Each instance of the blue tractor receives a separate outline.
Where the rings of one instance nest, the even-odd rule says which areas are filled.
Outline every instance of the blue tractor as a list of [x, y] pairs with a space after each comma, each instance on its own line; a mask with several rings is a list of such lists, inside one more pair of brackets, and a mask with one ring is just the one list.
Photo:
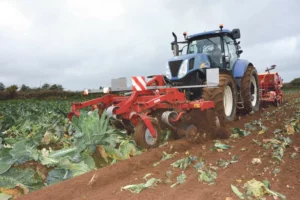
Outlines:
[[[189, 89], [183, 89], [189, 100], [193, 100], [203, 98], [206, 100], [213, 100], [215, 103], [215, 108], [217, 115], [225, 121], [233, 121], [236, 117], [237, 112], [248, 114], [248, 113], [258, 111], [260, 102], [259, 92], [258, 75], [254, 65], [250, 62], [239, 57], [243, 51], [240, 48], [238, 39], [240, 39], [240, 29], [229, 30], [223, 29], [223, 25], [220, 25], [219, 30], [211, 31], [190, 35], [184, 34], [184, 41], [177, 41], [177, 36], [173, 32], [174, 40], [171, 44], [174, 57], [168, 61], [166, 68], [166, 77], [170, 84], [174, 86], [191, 86]], [[205, 88], [191, 87], [197, 85], [206, 84], [206, 68], [219, 68], [219, 88]], [[184, 46], [179, 50], [179, 44]]]

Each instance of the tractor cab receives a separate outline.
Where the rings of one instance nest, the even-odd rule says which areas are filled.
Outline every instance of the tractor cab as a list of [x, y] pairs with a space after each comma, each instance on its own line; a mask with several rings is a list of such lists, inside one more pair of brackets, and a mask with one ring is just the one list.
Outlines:
[[[232, 70], [235, 62], [239, 57], [242, 52], [240, 49], [239, 44], [240, 43], [235, 40], [240, 38], [240, 33], [239, 29], [234, 29], [230, 31], [226, 29], [223, 29], [223, 25], [220, 25], [220, 30], [206, 32], [194, 34], [189, 36], [185, 33], [183, 34], [185, 40], [180, 42], [177, 41], [177, 36], [173, 32], [174, 40], [171, 44], [174, 56], [173, 58], [168, 61], [166, 69], [166, 76], [170, 81], [187, 84], [186, 80], [191, 78], [196, 72], [201, 79], [205, 79], [205, 68], [221, 68], [229, 70]], [[183, 45], [183, 48], [179, 50], [179, 45]], [[196, 81], [194, 84], [198, 84]]]
[[209, 61], [211, 67], [217, 67], [221, 68], [222, 66], [222, 52], [221, 41], [219, 37], [211, 37], [213, 38], [197, 39], [193, 40], [188, 44], [187, 53], [188, 54], [196, 54], [198, 53], [206, 55]]
[[[171, 45], [173, 51], [174, 57], [168, 61], [166, 68], [166, 76], [169, 80], [171, 84], [179, 86], [204, 84], [206, 81], [206, 69], [211, 68], [217, 68], [231, 71], [234, 65], [242, 51], [239, 46], [239, 42], [235, 40], [240, 38], [240, 33], [239, 29], [234, 29], [231, 31], [223, 29], [223, 25], [220, 25], [220, 29], [218, 30], [194, 34], [189, 36], [185, 33], [183, 34], [185, 41], [177, 41], [177, 37], [175, 33], [173, 33], [174, 40]], [[194, 89], [189, 89], [186, 94], [190, 95], [190, 99], [199, 98], [202, 94], [202, 88], [196, 88]], [[179, 45], [184, 45], [180, 50]]]

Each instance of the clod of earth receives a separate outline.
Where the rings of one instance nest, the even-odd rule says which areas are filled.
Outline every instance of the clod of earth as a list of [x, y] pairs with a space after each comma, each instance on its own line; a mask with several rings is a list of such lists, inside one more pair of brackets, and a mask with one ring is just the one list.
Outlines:
[[293, 158], [294, 159], [298, 158], [298, 153], [294, 152], [291, 154], [292, 159]]
[[261, 159], [259, 158], [253, 158], [251, 162], [253, 165], [261, 164]]

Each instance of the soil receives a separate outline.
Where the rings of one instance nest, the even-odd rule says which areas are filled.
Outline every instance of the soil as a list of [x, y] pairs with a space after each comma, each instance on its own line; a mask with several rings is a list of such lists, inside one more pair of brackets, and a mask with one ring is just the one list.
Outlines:
[[[240, 116], [238, 120], [231, 122], [226, 125], [227, 131], [234, 127], [244, 129], [245, 124], [257, 120], [262, 119], [263, 125], [269, 128], [262, 134], [258, 134], [258, 131], [254, 131], [248, 136], [232, 139], [232, 138], [221, 141], [234, 147], [221, 152], [210, 150], [215, 142], [211, 140], [196, 144], [190, 143], [184, 139], [169, 142], [168, 144], [155, 149], [149, 150], [141, 155], [137, 156], [131, 158], [103, 168], [45, 188], [20, 197], [17, 199], [22, 200], [28, 199], [33, 200], [48, 200], [53, 199], [58, 200], [75, 199], [73, 200], [128, 199], [201, 199], [214, 200], [239, 199], [231, 190], [231, 184], [237, 186], [241, 192], [245, 192], [241, 187], [248, 181], [254, 178], [259, 181], [269, 180], [271, 185], [271, 189], [284, 195], [290, 200], [298, 200], [300, 193], [300, 152], [298, 152], [298, 158], [292, 158], [291, 154], [295, 152], [300, 145], [300, 132], [289, 136], [293, 142], [291, 147], [287, 147], [284, 154], [282, 163], [277, 163], [272, 156], [273, 148], [266, 149], [254, 143], [253, 139], [263, 142], [264, 139], [269, 139], [274, 138], [273, 130], [278, 129], [285, 129], [288, 120], [292, 118], [295, 113], [295, 105], [300, 105], [300, 101], [296, 102], [297, 98], [300, 98], [300, 93], [285, 94], [285, 102], [281, 107], [277, 108], [272, 105], [261, 109], [252, 115]], [[217, 170], [217, 177], [215, 185], [209, 185], [198, 181], [199, 172], [193, 167], [194, 163], [188, 166], [184, 171], [187, 176], [186, 182], [173, 188], [168, 184], [161, 182], [157, 186], [146, 189], [137, 194], [132, 193], [128, 191], [121, 191], [121, 187], [132, 184], [144, 183], [146, 182], [143, 178], [146, 174], [151, 173], [151, 177], [158, 178], [165, 181], [165, 175], [168, 170], [172, 171], [170, 178], [173, 184], [176, 182], [176, 177], [181, 174], [182, 170], [178, 168], [173, 168], [170, 164], [186, 156], [186, 154], [196, 156], [205, 160], [206, 165], [217, 166], [216, 161], [221, 158], [225, 160], [231, 160], [233, 155], [238, 155], [238, 162], [230, 165], [224, 169], [220, 167]], [[163, 151], [170, 153], [179, 152], [174, 158], [162, 162], [154, 168], [153, 164], [161, 160]], [[253, 165], [251, 162], [253, 158], [261, 158], [261, 164]], [[273, 173], [275, 168], [281, 169], [277, 174]], [[271, 112], [274, 111], [269, 117], [262, 116]], [[266, 199], [274, 199], [270, 196], [266, 196]]]

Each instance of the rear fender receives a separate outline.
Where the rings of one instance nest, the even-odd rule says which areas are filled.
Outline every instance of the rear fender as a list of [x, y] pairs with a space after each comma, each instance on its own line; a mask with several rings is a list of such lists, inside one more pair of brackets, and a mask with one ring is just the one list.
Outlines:
[[236, 85], [237, 85], [239, 89], [240, 88], [241, 80], [241, 79], [244, 75], [245, 71], [246, 71], [248, 66], [253, 66], [253, 64], [246, 60], [240, 59], [238, 59], [235, 63], [233, 69], [234, 70], [232, 70]]

